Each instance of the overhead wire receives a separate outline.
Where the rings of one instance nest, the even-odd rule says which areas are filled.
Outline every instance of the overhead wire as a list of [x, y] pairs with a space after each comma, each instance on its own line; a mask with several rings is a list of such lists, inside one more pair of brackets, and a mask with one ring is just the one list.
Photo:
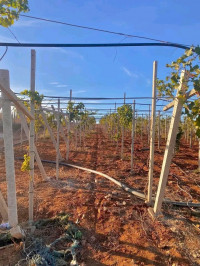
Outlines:
[[20, 42], [14, 33], [10, 28], [11, 27], [7, 27], [7, 28], [12, 35], [19, 44], [20, 44]]
[[2, 60], [6, 54], [8, 50], [8, 46], [6, 46], [5, 52], [3, 54], [0, 58], [0, 61], [2, 61]]
[[143, 46], [150, 47], [175, 47], [186, 50], [190, 49], [190, 46], [180, 44], [170, 43], [158, 43], [160, 42], [153, 43], [149, 42], [151, 43], [14, 43], [4, 42], [0, 42], [0, 46], [17, 47], [26, 47], [49, 48], [53, 48], [57, 47], [62, 48], [66, 47], [75, 48], [91, 48], [100, 47], [98, 48], [107, 47], [145, 47]]
[[31, 18], [32, 19], [48, 22], [68, 26], [84, 29], [101, 32], [117, 35], [128, 37], [132, 37], [140, 39], [144, 39], [148, 40], [155, 41], [163, 43], [173, 43], [171, 42], [170, 42], [154, 38], [143, 36], [136, 35], [124, 33], [108, 30], [92, 27], [75, 24], [70, 23], [61, 21], [44, 18], [33, 16], [20, 14], [21, 17]]

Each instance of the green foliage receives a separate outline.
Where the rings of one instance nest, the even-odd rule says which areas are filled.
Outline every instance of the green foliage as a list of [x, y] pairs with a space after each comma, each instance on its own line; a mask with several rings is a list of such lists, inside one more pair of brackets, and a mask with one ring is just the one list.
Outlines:
[[[34, 105], [35, 109], [39, 109], [43, 100], [44, 97], [43, 94], [39, 94], [37, 91], [33, 92], [30, 90], [25, 90], [19, 93], [22, 95], [24, 95], [29, 97], [31, 101], [34, 101]], [[39, 130], [43, 125], [44, 123], [41, 114], [40, 114], [36, 112], [35, 115], [35, 132], [37, 133]], [[23, 101], [24, 105], [30, 110], [30, 103], [26, 101]]]
[[44, 97], [43, 94], [39, 94], [39, 92], [35, 91], [36, 92], [32, 92], [31, 90], [25, 90], [19, 93], [21, 94], [29, 97], [31, 101], [35, 101], [33, 102], [38, 106], [40, 106], [42, 102]]
[[68, 225], [69, 219], [69, 214], [63, 213], [61, 213], [56, 216], [52, 218], [43, 219], [39, 220], [38, 220], [33, 224], [37, 227], [35, 228], [42, 229], [43, 227], [52, 226], [64, 226]]
[[80, 120], [80, 115], [84, 114], [84, 111], [85, 107], [83, 103], [81, 103], [81, 102], [76, 105], [72, 102], [70, 100], [68, 103], [67, 110], [69, 111], [70, 115], [70, 120], [72, 121], [77, 120], [75, 121]]
[[28, 12], [29, 10], [28, 4], [28, 0], [1, 0], [0, 3], [0, 25], [4, 26], [2, 27], [7, 27], [12, 25], [13, 23], [14, 25], [14, 21], [19, 19], [19, 14], [22, 12]]
[[117, 108], [117, 111], [119, 118], [120, 125], [124, 126], [125, 128], [129, 126], [129, 125], [132, 120], [132, 109], [131, 105], [123, 104], [125, 105], [121, 105], [123, 106]]
[[131, 105], [127, 105], [125, 104], [120, 107], [117, 108], [117, 113], [111, 113], [106, 115], [101, 118], [100, 123], [101, 125], [105, 125], [110, 136], [110, 138], [116, 141], [118, 141], [122, 133], [121, 130], [122, 126], [125, 129], [130, 129], [130, 127], [132, 123], [132, 109]]
[[21, 167], [21, 171], [26, 172], [24, 171], [29, 171], [30, 169], [30, 156], [28, 154], [24, 154], [24, 160]]
[[81, 102], [76, 105], [73, 102], [69, 101], [68, 103], [67, 110], [70, 114], [70, 121], [76, 121], [76, 122], [80, 121], [80, 125], [85, 125], [87, 126], [92, 125], [96, 123], [95, 117], [93, 116], [91, 116], [95, 114], [95, 112], [90, 112], [86, 110], [85, 109], [85, 105]]
[[120, 137], [120, 129], [119, 131], [120, 126], [119, 121], [119, 117], [118, 113], [111, 113], [109, 114], [108, 114], [104, 116], [100, 119], [100, 123], [101, 125], [105, 125], [107, 128], [107, 130], [110, 135], [111, 139], [116, 140], [114, 141], [118, 141]]
[[[188, 81], [184, 80], [182, 82], [186, 93], [190, 86], [196, 90], [196, 96], [199, 97], [200, 89], [200, 68], [199, 64], [200, 56], [200, 47], [199, 46], [195, 47], [192, 47], [186, 50], [184, 54], [170, 64], [165, 65], [169, 68], [171, 68], [171, 72], [169, 76], [167, 76], [165, 81], [163, 80], [157, 80], [157, 87], [160, 96], [169, 96], [173, 98], [175, 91], [179, 88], [180, 80], [180, 75], [182, 70], [185, 70]], [[198, 98], [191, 102], [186, 99], [185, 95], [180, 95], [179, 98], [183, 101], [184, 107], [184, 113], [188, 116], [190, 120], [194, 125], [196, 129], [196, 135], [200, 138], [200, 113], [199, 115], [200, 107], [200, 99]]]
[[47, 119], [48, 123], [52, 128], [56, 128], [56, 124], [57, 124], [55, 121], [55, 115], [50, 113], [47, 114]]

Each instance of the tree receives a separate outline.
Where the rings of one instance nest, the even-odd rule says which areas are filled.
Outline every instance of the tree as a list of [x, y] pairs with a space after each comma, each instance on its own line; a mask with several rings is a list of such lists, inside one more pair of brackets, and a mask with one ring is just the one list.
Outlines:
[[28, 12], [29, 10], [28, 4], [28, 0], [1, 0], [0, 3], [0, 25], [2, 25], [4, 27], [8, 27], [14, 24], [15, 20], [18, 20], [19, 18], [19, 14], [22, 12]]
[[132, 109], [131, 105], [123, 104], [125, 105], [121, 105], [123, 106], [117, 108], [117, 112], [119, 116], [119, 119], [120, 125], [124, 127], [124, 128], [128, 128], [128, 127], [132, 120]]

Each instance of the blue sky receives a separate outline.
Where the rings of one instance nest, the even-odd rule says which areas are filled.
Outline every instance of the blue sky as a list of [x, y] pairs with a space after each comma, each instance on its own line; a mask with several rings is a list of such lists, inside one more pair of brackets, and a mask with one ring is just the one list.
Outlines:
[[[125, 48], [36, 48], [37, 56], [36, 89], [46, 95], [52, 95], [69, 96], [69, 90], [73, 89], [73, 96], [88, 97], [123, 97], [123, 93], [126, 92], [127, 97], [136, 96], [151, 96], [152, 72], [152, 65], [154, 60], [158, 60], [158, 78], [164, 78], [168, 72], [165, 65], [182, 54], [183, 50], [175, 48], [141, 47], [128, 47]], [[160, 1], [140, 0], [87, 0], [83, 1], [73, 0], [29, 0], [30, 11], [29, 15], [37, 16], [77, 24], [137, 35], [145, 36], [168, 41], [194, 45], [200, 44], [200, 0], [166, 0]], [[38, 21], [21, 17], [11, 28], [16, 35], [20, 42], [86, 43], [123, 42], [139, 42], [144, 41], [136, 38], [124, 38], [119, 36]], [[29, 88], [30, 78], [30, 48], [9, 48], [7, 55], [0, 63], [0, 68], [9, 69], [12, 89], [17, 92]], [[0, 27], [0, 41], [17, 42], [6, 28]], [[4, 53], [4, 48], [0, 48], [0, 53]]]

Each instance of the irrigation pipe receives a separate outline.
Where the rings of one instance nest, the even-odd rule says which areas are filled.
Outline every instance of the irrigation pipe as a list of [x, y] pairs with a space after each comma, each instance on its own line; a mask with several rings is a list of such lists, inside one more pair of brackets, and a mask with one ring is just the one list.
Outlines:
[[[88, 168], [86, 168], [71, 164], [60, 162], [60, 165], [71, 167], [85, 171], [89, 172], [90, 173], [94, 173], [94, 174], [102, 176], [106, 178], [122, 188], [126, 191], [140, 198], [141, 199], [145, 199], [145, 195], [142, 193], [136, 191], [124, 184], [109, 176], [98, 171], [93, 170]], [[51, 163], [55, 164], [57, 162], [46, 160], [42, 160], [42, 162]]]
[[[75, 165], [62, 162], [58, 163], [63, 166], [71, 167], [74, 168], [89, 172], [89, 173], [93, 173], [100, 176], [104, 177], [117, 185], [126, 191], [135, 196], [141, 199], [146, 200], [146, 196], [142, 193], [135, 190], [129, 187], [125, 184], [115, 179], [114, 178], [102, 173], [101, 172]], [[172, 201], [168, 199], [164, 199], [163, 203], [170, 204], [182, 207], [194, 207], [198, 208], [200, 207], [200, 203], [186, 202], [182, 202]], [[56, 162], [55, 161], [45, 160], [41, 160], [42, 162], [47, 163], [56, 164]], [[22, 158], [16, 158], [14, 159], [23, 160], [23, 158]], [[151, 199], [154, 200], [155, 200], [155, 198]]]

